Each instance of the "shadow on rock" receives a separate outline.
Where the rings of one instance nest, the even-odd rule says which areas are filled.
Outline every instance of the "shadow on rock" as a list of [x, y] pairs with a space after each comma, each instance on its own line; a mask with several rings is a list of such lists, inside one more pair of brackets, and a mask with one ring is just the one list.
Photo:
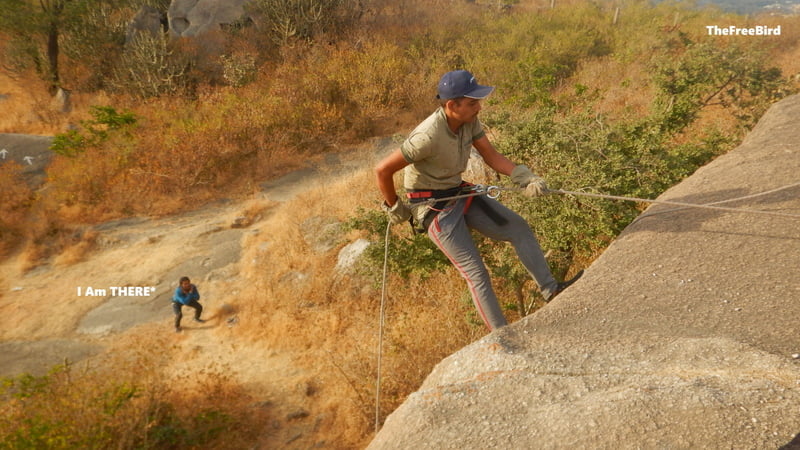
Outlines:
[[[786, 208], [787, 203], [796, 200], [800, 189], [800, 185], [794, 187], [761, 195], [742, 189], [726, 189], [663, 200], [670, 202], [689, 204], [694, 206], [683, 206], [663, 204], [654, 204], [633, 221], [628, 227], [627, 233], [640, 231], [665, 232], [714, 231], [704, 228], [704, 225], [720, 219], [733, 220], [743, 216], [750, 222], [759, 217], [773, 219], [779, 216], [763, 213], [795, 214], [800, 216], [800, 208], [794, 207], [790, 209]], [[785, 239], [800, 239], [797, 234], [787, 235], [782, 232], [772, 236], [766, 236], [767, 230], [761, 228], [756, 232], [758, 236]], [[732, 208], [738, 211], [713, 209], [713, 207]], [[798, 219], [786, 216], [785, 220], [790, 221]], [[748, 232], [738, 234], [753, 235], [753, 230]], [[785, 227], [786, 232], [795, 227]]]

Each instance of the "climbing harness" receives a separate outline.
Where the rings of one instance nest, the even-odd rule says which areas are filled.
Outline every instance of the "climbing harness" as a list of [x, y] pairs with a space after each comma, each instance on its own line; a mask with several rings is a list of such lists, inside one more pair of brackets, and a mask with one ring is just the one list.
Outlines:
[[412, 229], [416, 233], [425, 233], [437, 215], [444, 210], [454, 200], [468, 198], [465, 208], [465, 212], [474, 203], [480, 208], [497, 224], [504, 225], [506, 220], [494, 210], [490, 204], [484, 201], [482, 197], [496, 198], [500, 195], [499, 187], [463, 182], [458, 187], [444, 190], [416, 190], [408, 192], [406, 196], [412, 204], [423, 204], [427, 207], [427, 211], [420, 224], [416, 225], [413, 217], [409, 219]]
[[[506, 190], [509, 188], [502, 188], [498, 186], [488, 186], [481, 184], [471, 184], [465, 183], [457, 188], [439, 191], [429, 190], [413, 191], [406, 194], [412, 203], [423, 202], [432, 205], [441, 201], [448, 201], [458, 199], [485, 195], [489, 198], [496, 199], [500, 194], [501, 190]], [[437, 193], [442, 193], [446, 195], [437, 196]]]
[[[544, 192], [572, 196], [578, 196], [644, 203], [669, 205], [679, 207], [662, 213], [680, 210], [687, 208], [698, 208], [731, 212], [757, 214], [800, 219], [800, 214], [785, 213], [774, 211], [755, 210], [720, 206], [720, 204], [749, 199], [800, 186], [799, 182], [763, 192], [716, 202], [704, 204], [700, 204], [663, 200], [656, 200], [632, 197], [556, 189], [549, 189]], [[442, 206], [453, 200], [464, 198], [479, 198], [485, 196], [494, 200], [504, 191], [520, 191], [524, 188], [510, 188], [504, 187], [466, 184], [454, 189], [443, 191], [420, 191], [407, 193], [407, 196], [412, 203], [426, 202], [431, 210], [441, 210]], [[378, 342], [375, 419], [375, 432], [379, 432], [380, 424], [381, 367], [382, 359], [382, 346], [385, 320], [386, 282], [388, 267], [388, 254], [391, 223], [387, 224], [385, 239], [382, 290], [380, 305], [379, 332]]]

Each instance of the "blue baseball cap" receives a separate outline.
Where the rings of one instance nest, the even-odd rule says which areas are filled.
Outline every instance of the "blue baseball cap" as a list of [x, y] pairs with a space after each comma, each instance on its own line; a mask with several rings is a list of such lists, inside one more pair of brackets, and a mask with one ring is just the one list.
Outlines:
[[482, 99], [489, 95], [494, 89], [494, 87], [484, 86], [480, 85], [472, 74], [465, 70], [456, 70], [444, 74], [439, 81], [437, 98], [444, 100], [453, 99], [463, 97], [478, 99]]

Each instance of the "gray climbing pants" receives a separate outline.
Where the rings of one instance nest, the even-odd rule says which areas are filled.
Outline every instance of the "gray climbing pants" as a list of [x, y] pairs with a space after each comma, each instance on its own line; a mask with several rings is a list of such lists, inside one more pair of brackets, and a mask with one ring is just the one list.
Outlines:
[[474, 199], [469, 197], [454, 200], [437, 215], [427, 230], [428, 235], [450, 260], [466, 281], [475, 306], [484, 323], [492, 330], [507, 325], [507, 321], [504, 316], [492, 286], [488, 271], [470, 233], [471, 228], [494, 240], [510, 242], [523, 265], [537, 283], [542, 294], [547, 297], [556, 289], [557, 283], [551, 273], [540, 246], [528, 223], [520, 216], [494, 199], [484, 197], [480, 198], [493, 212], [492, 217], [486, 213], [486, 209], [471, 204]]

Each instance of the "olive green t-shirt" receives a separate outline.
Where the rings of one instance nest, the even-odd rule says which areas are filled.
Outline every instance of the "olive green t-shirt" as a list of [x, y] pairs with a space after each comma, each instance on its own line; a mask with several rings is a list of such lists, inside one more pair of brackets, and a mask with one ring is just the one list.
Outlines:
[[444, 109], [440, 107], [413, 130], [400, 149], [405, 160], [410, 163], [404, 170], [404, 189], [409, 190], [442, 190], [459, 186], [462, 181], [461, 177], [467, 166], [473, 141], [485, 135], [482, 125], [478, 119], [471, 123], [466, 123], [461, 126], [457, 133], [453, 133], [448, 126]]

